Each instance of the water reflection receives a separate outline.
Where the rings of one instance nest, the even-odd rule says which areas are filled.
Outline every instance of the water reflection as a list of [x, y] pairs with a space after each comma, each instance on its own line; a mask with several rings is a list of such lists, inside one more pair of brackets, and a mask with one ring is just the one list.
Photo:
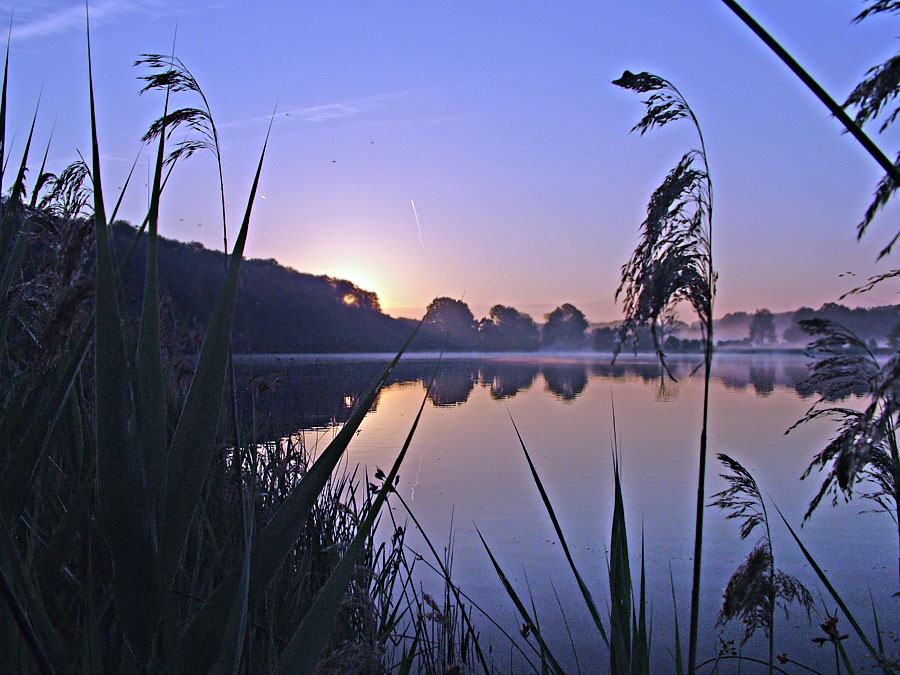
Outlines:
[[[256, 407], [261, 434], [273, 437], [301, 429], [322, 428], [346, 422], [358, 397], [370, 387], [389, 361], [388, 357], [376, 355], [367, 357], [332, 356], [262, 357], [241, 360], [238, 365], [240, 388], [238, 401], [248, 422], [251, 418], [251, 392], [255, 392], [259, 403]], [[446, 358], [438, 369], [430, 396], [431, 404], [440, 407], [462, 405], [468, 400], [475, 386], [487, 387], [493, 400], [506, 400], [532, 387], [539, 377], [543, 377], [544, 391], [563, 402], [575, 401], [585, 390], [592, 378], [633, 379], [657, 386], [659, 400], [671, 400], [679, 394], [677, 384], [663, 378], [659, 364], [651, 359], [621, 359], [614, 364], [603, 358], [559, 357], [476, 357]], [[804, 384], [807, 376], [806, 359], [800, 356], [719, 355], [714, 363], [713, 377], [728, 389], [740, 391], [751, 390], [758, 396], [767, 397], [780, 387], [790, 390], [805, 398], [819, 393]], [[400, 361], [386, 386], [424, 386], [434, 371], [436, 359], [418, 356]], [[672, 359], [671, 370], [678, 382], [699, 375], [697, 358]]]
[[550, 363], [544, 364], [542, 370], [547, 390], [563, 401], [572, 401], [583, 392], [587, 385], [588, 381], [587, 369], [585, 363]]

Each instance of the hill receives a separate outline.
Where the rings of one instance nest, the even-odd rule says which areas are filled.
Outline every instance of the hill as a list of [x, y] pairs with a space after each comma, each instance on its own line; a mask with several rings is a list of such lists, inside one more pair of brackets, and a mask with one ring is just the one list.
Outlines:
[[[415, 321], [390, 317], [381, 312], [376, 294], [360, 288], [346, 280], [302, 273], [280, 265], [274, 260], [248, 259], [241, 265], [241, 279], [234, 324], [234, 342], [236, 351], [247, 353], [282, 353], [396, 351], [410, 335], [416, 325]], [[224, 276], [225, 258], [223, 253], [207, 249], [198, 243], [186, 243], [159, 238], [159, 274], [164, 306], [173, 316], [178, 326], [202, 333], [218, 294]], [[135, 253], [123, 276], [123, 292], [126, 309], [137, 313], [142, 295], [147, 240], [141, 236]], [[113, 228], [113, 241], [117, 252], [123, 253], [131, 243], [136, 233], [135, 227], [118, 221]], [[418, 349], [439, 349], [438, 338], [424, 333], [416, 339]]]

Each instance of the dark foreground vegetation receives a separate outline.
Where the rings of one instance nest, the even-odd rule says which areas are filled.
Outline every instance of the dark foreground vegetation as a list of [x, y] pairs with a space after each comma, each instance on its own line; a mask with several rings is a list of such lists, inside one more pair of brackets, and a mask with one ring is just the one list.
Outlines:
[[[0, 180], [9, 189], [0, 206], [0, 553], [0, 657], [5, 667], [18, 672], [126, 671], [253, 672], [457, 672], [505, 669], [479, 641], [470, 602], [450, 580], [452, 553], [439, 554], [429, 539], [421, 557], [404, 547], [405, 523], [387, 522], [382, 507], [388, 498], [406, 506], [393, 486], [428, 396], [440, 396], [433, 370], [420, 408], [390, 470], [363, 475], [342, 463], [343, 453], [410, 344], [458, 346], [480, 342], [502, 350], [582, 348], [587, 326], [583, 313], [566, 303], [550, 314], [539, 335], [531, 317], [498, 305], [479, 323], [459, 300], [436, 298], [422, 325], [385, 319], [373, 296], [346, 282], [322, 277], [299, 280], [309, 312], [324, 311], [342, 331], [371, 330], [385, 346], [396, 341], [399, 353], [354, 400], [339, 431], [314, 461], [289, 433], [272, 442], [260, 437], [253, 389], [250, 420], [238, 417], [232, 352], [235, 317], [249, 324], [255, 304], [240, 306], [238, 280], [259, 278], [261, 289], [287, 273], [266, 262], [245, 266], [242, 257], [268, 136], [231, 250], [216, 274], [213, 261], [193, 289], [171, 287], [163, 252], [184, 252], [158, 236], [159, 203], [170, 174], [194, 152], [210, 150], [219, 162], [219, 140], [204, 94], [178, 58], [144, 54], [142, 79], [163, 111], [144, 138], [156, 154], [150, 204], [140, 229], [114, 226], [118, 206], [105, 201], [88, 41], [88, 80], [92, 144], [90, 158], [51, 175], [43, 164], [31, 175], [33, 124], [22, 156]], [[740, 621], [745, 639], [761, 629], [769, 648], [762, 659], [727, 649], [717, 655], [697, 654], [699, 585], [703, 547], [709, 387], [714, 355], [713, 186], [700, 124], [681, 92], [658, 75], [626, 72], [615, 84], [645, 95], [646, 113], [635, 128], [642, 132], [683, 119], [692, 124], [697, 139], [652, 195], [635, 253], [623, 268], [624, 321], [618, 329], [615, 352], [649, 339], [664, 375], [675, 376], [666, 330], [679, 303], [697, 316], [705, 394], [699, 421], [697, 507], [687, 648], [683, 653], [679, 621], [652, 632], [643, 571], [632, 570], [618, 464], [612, 478], [615, 496], [609, 544], [607, 608], [604, 612], [574, 563], [553, 506], [520, 436], [523, 455], [613, 672], [691, 671], [732, 660], [761, 664], [771, 672], [802, 666], [802, 656], [779, 651], [776, 608], [811, 611], [813, 596], [799, 581], [776, 565], [769, 534], [779, 515], [817, 576], [830, 607], [814, 640], [834, 650], [835, 670], [854, 670], [843, 641], [853, 639], [864, 647], [871, 668], [898, 670], [876, 618], [887, 589], [874, 599], [875, 635], [865, 632], [822, 569], [738, 458], [719, 455], [727, 485], [711, 502], [740, 523], [740, 538], [759, 537], [727, 585], [719, 622]], [[825, 480], [806, 517], [830, 497], [862, 495], [899, 522], [900, 462], [895, 426], [900, 409], [900, 355], [878, 361], [867, 339], [829, 318], [811, 317], [797, 324], [813, 338], [810, 390], [823, 392], [803, 421], [838, 419], [836, 438], [813, 456], [809, 471], [821, 471]], [[521, 662], [543, 672], [563, 670], [541, 632], [541, 623], [482, 538], [488, 559], [521, 617]], [[857, 110], [857, 124], [876, 118], [897, 91], [894, 63], [875, 68], [846, 103]], [[888, 174], [860, 228], [861, 233], [900, 183], [900, 172], [888, 161]], [[442, 591], [436, 600], [414, 582], [413, 568], [425, 565], [436, 571]], [[651, 638], [672, 644], [672, 663], [650, 664]], [[851, 392], [867, 397], [861, 411], [833, 405]], [[761, 315], [750, 337], [765, 341], [772, 333], [769, 319]], [[878, 1], [863, 13], [897, 11], [900, 4]], [[8, 157], [5, 126], [0, 123], [0, 167]], [[248, 329], [235, 328], [251, 349], [262, 350]], [[169, 147], [172, 130], [193, 132]], [[899, 529], [885, 545], [900, 551]], [[6, 119], [6, 68], [0, 122]], [[328, 341], [310, 333], [309, 348]], [[358, 350], [351, 336], [340, 348]], [[294, 295], [272, 300], [280, 308]], [[193, 306], [212, 308], [200, 318]]]

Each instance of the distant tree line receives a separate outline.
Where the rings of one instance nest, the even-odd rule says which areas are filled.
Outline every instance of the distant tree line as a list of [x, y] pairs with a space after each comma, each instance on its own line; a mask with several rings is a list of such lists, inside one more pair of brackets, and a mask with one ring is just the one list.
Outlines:
[[801, 322], [812, 319], [823, 319], [838, 323], [869, 344], [870, 348], [888, 347], [894, 349], [900, 348], [900, 306], [893, 305], [889, 306], [851, 308], [837, 303], [825, 303], [817, 310], [805, 306], [793, 312], [774, 314], [769, 309], [759, 309], [752, 314], [741, 312], [728, 314], [716, 322], [733, 335], [746, 330], [745, 337], [718, 341], [720, 347], [733, 347], [805, 346], [809, 340], [809, 336], [803, 329]]
[[[417, 320], [392, 318], [382, 313], [377, 295], [346, 280], [297, 272], [272, 260], [249, 259], [242, 266], [234, 329], [236, 351], [250, 353], [389, 352], [397, 350], [414, 330]], [[486, 317], [477, 320], [465, 301], [440, 296], [429, 303], [421, 329], [413, 343], [411, 349], [498, 352], [577, 351], [613, 352], [618, 338], [618, 326], [612, 324], [591, 328], [582, 310], [567, 302], [545, 315], [543, 325], [514, 307], [495, 304]], [[733, 339], [719, 341], [719, 347], [805, 345], [808, 339], [798, 323], [803, 319], [824, 318], [840, 323], [865, 340], [900, 350], [900, 306], [849, 309], [841, 304], [829, 303], [816, 310], [804, 306], [795, 312], [775, 314], [766, 309], [728, 314], [716, 321], [717, 334], [732, 335]], [[221, 285], [225, 267], [224, 255], [197, 244], [159, 239], [159, 268], [163, 315], [186, 349], [196, 349]], [[139, 313], [143, 287], [146, 238], [141, 238], [130, 264], [123, 271], [122, 299], [125, 312]], [[698, 353], [702, 344], [693, 328], [671, 317], [660, 326], [665, 348], [669, 353]], [[135, 238], [135, 227], [119, 221], [113, 227], [113, 245], [118, 252], [123, 253]], [[624, 348], [641, 352], [654, 351], [650, 333], [642, 328]]]
[[550, 350], [557, 351], [583, 351], [591, 347], [586, 331], [589, 325], [583, 312], [570, 303], [565, 303], [546, 315], [544, 326], [539, 326], [531, 316], [512, 307], [497, 304], [492, 307], [487, 317], [477, 320], [465, 302], [447, 297], [437, 297], [427, 306], [423, 324], [427, 332], [441, 336], [451, 350], [472, 350], [489, 352]]

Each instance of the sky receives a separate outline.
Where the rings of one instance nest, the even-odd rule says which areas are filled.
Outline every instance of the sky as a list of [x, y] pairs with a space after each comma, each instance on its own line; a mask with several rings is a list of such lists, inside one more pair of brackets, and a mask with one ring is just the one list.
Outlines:
[[[859, 243], [855, 229], [882, 173], [875, 163], [771, 52], [718, 0], [631, 0], [627, 2], [343, 2], [203, 0], [90, 0], [92, 46], [104, 183], [110, 203], [141, 147], [140, 137], [162, 110], [161, 94], [138, 95], [142, 70], [131, 65], [140, 54], [175, 51], [197, 78], [209, 101], [222, 140], [229, 232], [237, 231], [272, 109], [276, 113], [245, 255], [273, 259], [300, 271], [346, 278], [378, 294], [383, 308], [392, 315], [419, 316], [434, 296], [463, 298], [480, 318], [497, 302], [540, 316], [571, 301], [596, 322], [622, 316], [613, 298], [621, 270], [636, 242], [649, 195], [680, 156], [698, 143], [690, 125], [673, 125], [642, 136], [628, 132], [644, 112], [639, 96], [610, 84], [625, 70], [653, 72], [674, 82], [695, 110], [706, 140], [715, 196], [713, 245], [719, 277], [715, 314], [765, 307], [777, 312], [834, 301], [868, 276], [900, 266], [895, 259], [875, 260], [898, 226], [900, 206], [887, 208]], [[43, 148], [53, 128], [48, 167], [56, 172], [90, 149], [83, 3], [79, 0], [0, 0], [0, 16], [12, 17], [9, 132], [19, 154], [39, 95], [37, 146]], [[746, 0], [744, 6], [840, 101], [868, 70], [897, 52], [898, 19], [887, 15], [851, 24], [864, 4], [856, 0]], [[163, 197], [161, 235], [222, 249], [215, 159], [200, 152], [177, 167]], [[145, 216], [150, 153], [145, 149], [119, 215], [137, 223]], [[896, 284], [887, 283], [847, 304], [874, 305], [899, 302]], [[890, 157], [900, 148], [900, 136], [891, 130], [875, 138]], [[176, 105], [197, 105], [197, 99], [182, 94]]]

